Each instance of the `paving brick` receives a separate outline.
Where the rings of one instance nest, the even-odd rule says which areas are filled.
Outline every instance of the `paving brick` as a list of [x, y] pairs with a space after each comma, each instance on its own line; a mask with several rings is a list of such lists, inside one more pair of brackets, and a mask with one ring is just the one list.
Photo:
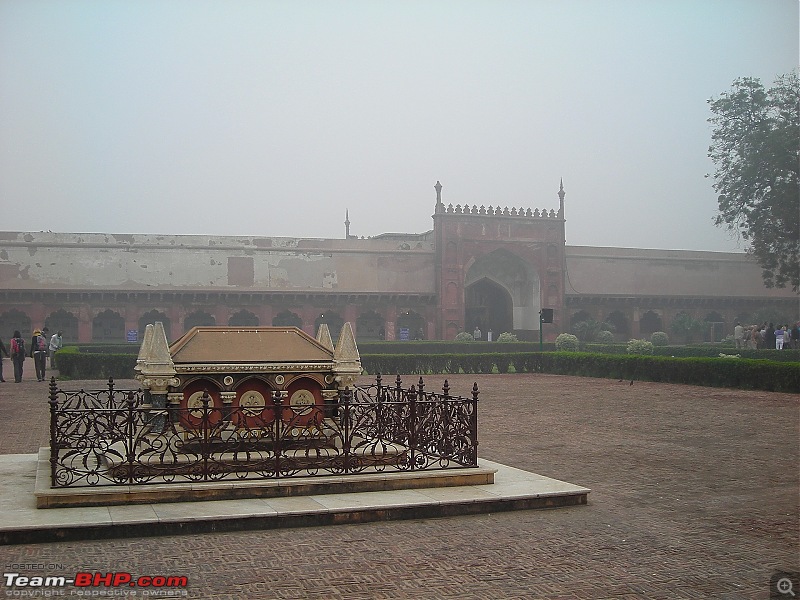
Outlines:
[[[588, 506], [423, 520], [353, 524], [315, 529], [309, 528], [0, 547], [0, 562], [64, 563], [64, 571], [129, 571], [136, 575], [187, 575], [191, 598], [449, 599], [610, 598], [768, 598], [770, 576], [777, 570], [798, 571], [800, 516], [800, 397], [794, 395], [637, 382], [529, 374], [524, 375], [448, 376], [453, 393], [467, 394], [476, 379], [480, 387], [480, 457], [592, 488]], [[0, 453], [32, 453], [48, 442], [47, 384], [26, 381], [0, 384]], [[104, 382], [63, 382], [63, 386], [98, 388]], [[443, 376], [426, 377], [427, 389], [441, 388]]]

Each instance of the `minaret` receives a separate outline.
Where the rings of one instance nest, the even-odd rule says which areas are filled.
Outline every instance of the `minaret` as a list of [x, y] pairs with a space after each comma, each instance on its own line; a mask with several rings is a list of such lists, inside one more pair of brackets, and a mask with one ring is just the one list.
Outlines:
[[350, 226], [349, 215], [349, 211], [350, 210], [346, 209], [346, 219], [344, 223], [346, 227], [346, 239], [350, 239]]
[[560, 187], [558, 194], [560, 201], [558, 216], [562, 218], [564, 217], [564, 202], [565, 192], [563, 186], [563, 178], [561, 178]]

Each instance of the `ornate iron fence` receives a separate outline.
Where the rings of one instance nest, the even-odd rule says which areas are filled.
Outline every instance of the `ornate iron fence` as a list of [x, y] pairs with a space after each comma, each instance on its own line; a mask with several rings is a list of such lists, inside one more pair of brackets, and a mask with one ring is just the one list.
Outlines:
[[116, 390], [111, 379], [106, 390], [62, 391], [53, 380], [50, 385], [51, 486], [68, 487], [256, 479], [477, 467], [477, 404], [479, 391], [476, 383], [469, 398], [451, 396], [445, 380], [442, 393], [426, 392], [423, 379], [406, 390], [398, 376], [393, 386], [384, 386], [379, 374], [374, 385], [342, 390], [332, 405], [290, 406], [285, 395], [275, 391], [266, 406], [214, 406], [210, 396], [204, 393], [200, 404], [183, 408], [154, 409], [143, 390]]

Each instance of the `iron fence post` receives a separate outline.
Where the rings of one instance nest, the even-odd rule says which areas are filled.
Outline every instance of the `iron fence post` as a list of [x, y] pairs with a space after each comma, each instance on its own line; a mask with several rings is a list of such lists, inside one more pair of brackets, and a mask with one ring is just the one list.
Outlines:
[[126, 445], [127, 477], [128, 483], [133, 483], [135, 455], [134, 446], [134, 434], [135, 430], [133, 413], [134, 415], [135, 397], [133, 391], [129, 391], [126, 398], [127, 417], [126, 436]]
[[342, 425], [343, 435], [343, 465], [344, 473], [349, 473], [351, 468], [351, 429], [350, 416], [352, 396], [352, 392], [348, 385], [344, 390], [340, 397], [343, 401]]
[[56, 480], [56, 476], [59, 448], [59, 442], [57, 438], [57, 386], [54, 377], [51, 376], [49, 387], [50, 424], [50, 455], [51, 477], [51, 486], [55, 486]]
[[203, 405], [203, 415], [201, 420], [202, 438], [201, 448], [202, 450], [202, 476], [203, 480], [208, 480], [208, 465], [210, 453], [209, 418], [209, 406], [211, 399], [206, 389], [203, 393], [200, 399]]
[[472, 448], [471, 457], [473, 466], [477, 466], [478, 448], [478, 438], [477, 434], [478, 420], [478, 397], [479, 393], [477, 381], [475, 382], [472, 390], [473, 404], [470, 427], [471, 431]]
[[275, 460], [274, 474], [276, 478], [280, 478], [283, 428], [283, 398], [280, 391], [275, 390], [272, 395], [274, 415], [273, 424], [274, 438], [273, 449]]
[[409, 422], [408, 426], [409, 432], [409, 441], [411, 465], [411, 470], [415, 470], [416, 451], [415, 453], [417, 442], [417, 431], [416, 414], [417, 410], [416, 401], [417, 396], [415, 387], [412, 383], [412, 385], [408, 392], [409, 408]]

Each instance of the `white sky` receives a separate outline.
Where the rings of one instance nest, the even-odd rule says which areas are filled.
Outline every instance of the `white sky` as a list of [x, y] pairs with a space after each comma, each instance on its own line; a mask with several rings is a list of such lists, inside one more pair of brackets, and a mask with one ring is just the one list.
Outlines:
[[34, 231], [343, 237], [345, 209], [349, 209], [352, 234], [370, 236], [385, 232], [422, 232], [432, 228], [436, 180], [442, 182], [444, 202], [556, 209], [559, 180], [564, 179], [568, 244], [731, 251], [744, 246], [712, 223], [716, 205], [707, 150], [710, 140], [708, 99], [729, 89], [734, 78], [754, 75], [770, 87], [776, 76], [798, 67], [800, 47], [798, 0], [396, 0], [390, 1], [0, 0], [0, 231]]

